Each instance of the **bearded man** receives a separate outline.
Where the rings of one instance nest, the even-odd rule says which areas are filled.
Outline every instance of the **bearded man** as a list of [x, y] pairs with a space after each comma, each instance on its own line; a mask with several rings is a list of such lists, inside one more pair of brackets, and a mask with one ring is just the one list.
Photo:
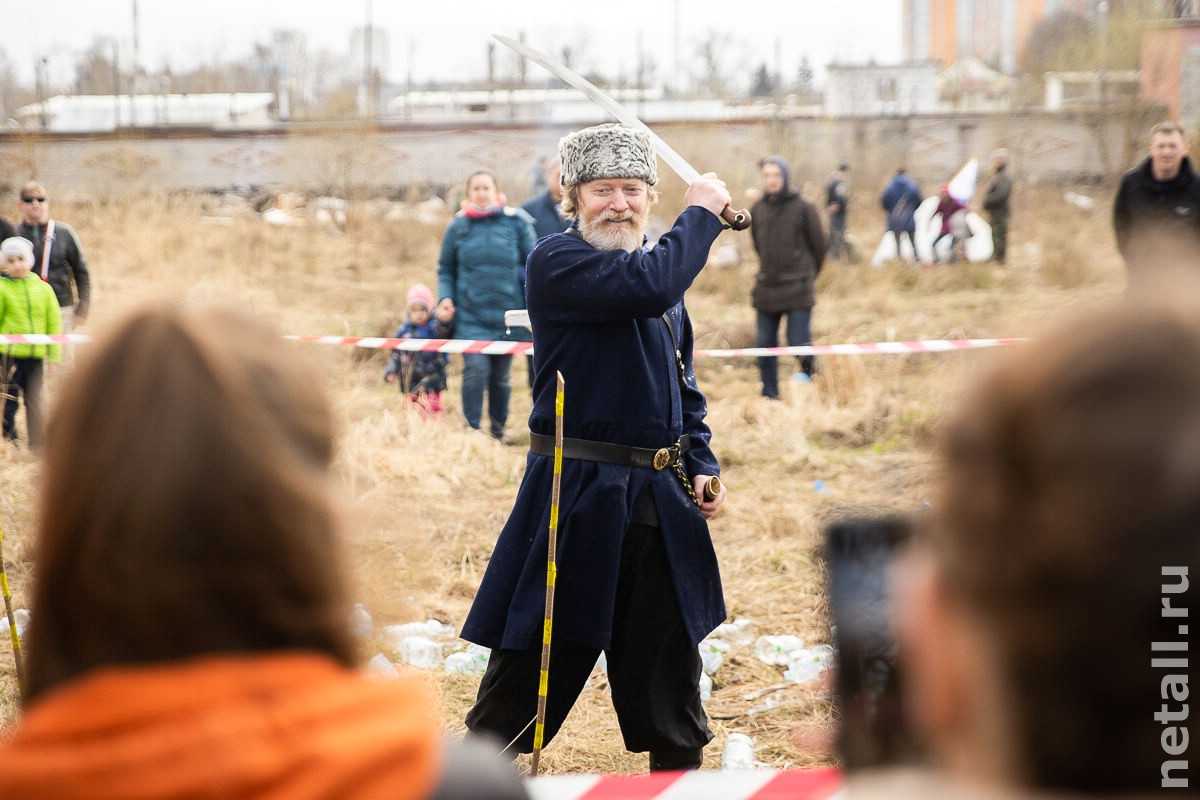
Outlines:
[[600, 125], [569, 134], [560, 143], [564, 211], [575, 220], [570, 230], [540, 239], [527, 261], [527, 297], [534, 342], [534, 406], [530, 417], [531, 447], [515, 506], [500, 536], [461, 635], [493, 650], [466, 725], [474, 734], [495, 736], [519, 752], [532, 752], [539, 681], [554, 444], [556, 371], [565, 378], [564, 431], [553, 636], [544, 738], [547, 743], [559, 729], [601, 654], [606, 653], [608, 678], [626, 749], [649, 754], [650, 770], [698, 769], [711, 734], [700, 699], [698, 643], [726, 618], [719, 571], [707, 523], [725, 500], [725, 490], [706, 500], [702, 487], [720, 471], [705, 423], [706, 404], [692, 369], [693, 332], [683, 299], [723, 227], [718, 215], [731, 200], [723, 182], [710, 173], [692, 182], [684, 196], [685, 209], [652, 249], [644, 246], [649, 211], [656, 199], [656, 157], [646, 134], [618, 125]]

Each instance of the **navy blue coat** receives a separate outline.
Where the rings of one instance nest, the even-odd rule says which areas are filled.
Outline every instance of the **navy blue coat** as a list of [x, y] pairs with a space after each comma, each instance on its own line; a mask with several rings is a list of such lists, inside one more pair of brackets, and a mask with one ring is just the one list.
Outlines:
[[[598, 250], [576, 235], [560, 232], [539, 241], [528, 261], [527, 299], [534, 341], [534, 405], [529, 424], [532, 432], [554, 434], [555, 371], [561, 371], [565, 379], [564, 436], [653, 448], [672, 445], [684, 432], [692, 436], [693, 449], [683, 458], [688, 475], [720, 473], [704, 420], [707, 407], [692, 370], [692, 330], [682, 297], [706, 262], [711, 246], [722, 229], [719, 219], [701, 207], [688, 207], [653, 249], [646, 251]], [[554, 636], [603, 650], [610, 644], [620, 551], [636, 498], [647, 489], [653, 496], [686, 629], [696, 644], [726, 618], [718, 565], [706, 522], [674, 471], [564, 459], [561, 483]], [[548, 532], [553, 458], [530, 453], [513, 511], [502, 531], [461, 634], [467, 640], [493, 648], [519, 649], [530, 645], [543, 627]], [[668, 312], [684, 358], [686, 381], [681, 387], [670, 335], [661, 317]]]
[[915, 181], [905, 173], [896, 173], [883, 192], [880, 199], [881, 205], [887, 212], [887, 231], [915, 233], [915, 212], [922, 201], [920, 190]]

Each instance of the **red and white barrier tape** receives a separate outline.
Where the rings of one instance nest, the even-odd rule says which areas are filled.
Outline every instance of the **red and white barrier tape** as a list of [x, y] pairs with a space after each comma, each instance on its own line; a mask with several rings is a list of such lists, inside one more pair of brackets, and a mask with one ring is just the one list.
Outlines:
[[1026, 342], [1025, 338], [1000, 338], [995, 339], [937, 340], [921, 340], [822, 345], [813, 345], [763, 348], [711, 349], [698, 349], [693, 352], [697, 356], [728, 357], [794, 355], [798, 356], [821, 355], [854, 355], [941, 352], [995, 347]]
[[[693, 354], [700, 357], [731, 357], [894, 354], [943, 352], [1003, 346], [1025, 342], [1025, 338], [995, 338], [991, 339], [927, 340], [756, 348], [717, 349], [696, 349]], [[516, 355], [532, 353], [533, 345], [529, 342], [447, 339], [412, 339], [372, 337], [306, 336], [286, 335], [286, 340], [333, 345], [348, 345], [363, 348], [398, 350], [416, 352], [463, 353], [494, 355]], [[41, 345], [91, 341], [91, 336], [81, 334], [59, 335], [31, 334], [0, 334], [0, 344], [30, 344]]]
[[830, 768], [826, 769], [792, 770], [694, 771], [607, 776], [555, 776], [529, 779], [524, 782], [532, 800], [830, 800], [840, 793], [842, 782], [840, 770]]
[[[990, 339], [940, 340], [921, 340], [849, 344], [815, 345], [762, 348], [714, 349], [698, 349], [693, 352], [696, 356], [725, 357], [894, 354], [952, 351], [994, 347], [1026, 342], [1025, 338], [996, 338]], [[402, 339], [388, 338], [315, 336], [285, 336], [290, 340], [327, 344], [336, 344], [419, 352], [464, 353], [476, 353], [493, 355], [532, 353], [532, 343], [526, 342], [426, 339]]]
[[283, 337], [289, 340], [321, 344], [340, 345], [350, 345], [355, 347], [385, 349], [419, 352], [462, 353], [493, 355], [519, 354], [532, 352], [532, 342], [447, 339], [405, 339], [397, 338], [363, 337], [309, 336], [288, 335]]
[[42, 334], [0, 334], [0, 344], [31, 344], [40, 345], [87, 342], [91, 341], [92, 337], [85, 334], [58, 334], [54, 335]]

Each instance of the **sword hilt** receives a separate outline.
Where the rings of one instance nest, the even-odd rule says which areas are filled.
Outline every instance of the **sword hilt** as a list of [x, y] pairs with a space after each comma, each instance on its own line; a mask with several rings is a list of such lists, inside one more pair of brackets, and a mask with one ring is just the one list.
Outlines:
[[726, 205], [719, 216], [729, 225], [732, 230], [739, 231], [744, 230], [750, 227], [752, 220], [750, 213], [747, 209], [734, 210], [730, 205]]
[[719, 477], [715, 476], [711, 476], [703, 487], [703, 497], [705, 501], [710, 501], [715, 500], [722, 490], [722, 483]]

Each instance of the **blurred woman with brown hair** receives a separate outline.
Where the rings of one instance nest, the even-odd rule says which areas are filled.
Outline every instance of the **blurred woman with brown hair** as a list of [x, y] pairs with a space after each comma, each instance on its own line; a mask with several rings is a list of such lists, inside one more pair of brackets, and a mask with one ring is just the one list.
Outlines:
[[0, 748], [0, 796], [7, 798], [219, 797], [256, 798], [425, 798], [435, 789], [442, 760], [437, 703], [422, 680], [408, 676], [377, 686], [355, 672], [355, 644], [348, 630], [348, 604], [338, 552], [338, 518], [328, 472], [334, 449], [330, 412], [315, 374], [273, 334], [247, 317], [226, 311], [155, 308], [134, 313], [91, 349], [66, 387], [48, 430], [33, 616], [29, 634], [24, 717], [13, 739]]

